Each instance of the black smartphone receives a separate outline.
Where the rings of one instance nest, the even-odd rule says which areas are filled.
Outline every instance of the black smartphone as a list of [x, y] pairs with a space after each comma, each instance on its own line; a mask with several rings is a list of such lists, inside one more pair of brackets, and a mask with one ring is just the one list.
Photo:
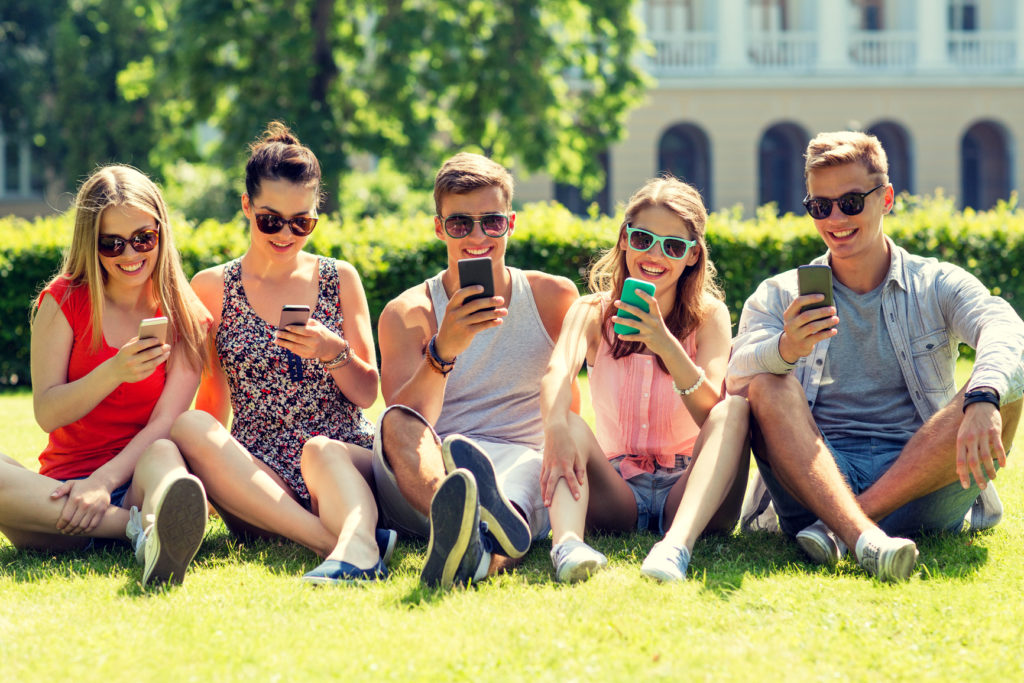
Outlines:
[[307, 322], [310, 315], [310, 307], [306, 305], [283, 305], [278, 329], [283, 329], [288, 326], [295, 324], [304, 326]]
[[[653, 296], [656, 290], [654, 283], [630, 277], [624, 281], [623, 288], [619, 299], [623, 302], [633, 305], [649, 313], [649, 304], [636, 294], [636, 290], [642, 290]], [[638, 332], [637, 328], [620, 323], [615, 323], [613, 327], [615, 334], [634, 334]], [[617, 312], [619, 318], [638, 319], [635, 315], [620, 308]]]
[[148, 318], [141, 321], [138, 333], [138, 339], [154, 338], [158, 340], [161, 345], [166, 343], [169, 320], [164, 316]]
[[[459, 289], [474, 285], [482, 285], [484, 289], [482, 293], [469, 296], [465, 301], [468, 302], [483, 298], [489, 298], [494, 296], [494, 289], [492, 260], [489, 256], [477, 258], [465, 259], [458, 261], [459, 281]], [[493, 306], [481, 310], [494, 310]]]
[[817, 293], [824, 294], [825, 297], [823, 301], [806, 305], [801, 308], [800, 312], [825, 307], [830, 307], [834, 305], [832, 271], [828, 265], [802, 265], [797, 268], [799, 294], [803, 295]]

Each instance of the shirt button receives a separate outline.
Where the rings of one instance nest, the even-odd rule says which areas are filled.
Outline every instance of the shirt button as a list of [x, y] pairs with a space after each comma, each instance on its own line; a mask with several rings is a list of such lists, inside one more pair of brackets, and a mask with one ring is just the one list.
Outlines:
[[647, 398], [648, 396], [649, 398], [649, 393], [645, 392], [644, 394], [643, 392], [643, 397]]
[[647, 428], [647, 424], [642, 424], [641, 427], [642, 429], [646, 429]]

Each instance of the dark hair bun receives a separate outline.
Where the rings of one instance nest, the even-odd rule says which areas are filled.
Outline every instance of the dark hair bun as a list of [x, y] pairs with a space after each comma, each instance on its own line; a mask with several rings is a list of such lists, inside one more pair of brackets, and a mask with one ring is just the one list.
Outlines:
[[290, 130], [286, 125], [279, 121], [275, 120], [270, 122], [266, 129], [257, 141], [250, 145], [250, 151], [254, 152], [265, 145], [275, 143], [282, 143], [288, 145], [299, 145], [301, 141]]

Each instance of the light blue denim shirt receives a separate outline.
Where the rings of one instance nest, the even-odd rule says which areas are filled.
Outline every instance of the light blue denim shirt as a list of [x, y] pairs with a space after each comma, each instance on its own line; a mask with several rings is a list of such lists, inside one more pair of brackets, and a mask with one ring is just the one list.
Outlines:
[[[960, 341], [976, 349], [976, 360], [967, 388], [989, 386], [999, 392], [1003, 404], [1019, 399], [1024, 388], [1024, 322], [1004, 299], [990, 294], [977, 278], [956, 265], [910, 254], [886, 237], [892, 256], [882, 295], [882, 310], [893, 348], [917, 412], [926, 420], [950, 401], [957, 391], [954, 374]], [[816, 398], [830, 339], [815, 344], [811, 354], [790, 365], [780, 356], [779, 342], [783, 329], [783, 312], [799, 294], [795, 268], [764, 281], [744, 304], [726, 380], [729, 392], [743, 394], [752, 378], [761, 373], [784, 374], [792, 371], [803, 387], [812, 408]], [[813, 264], [829, 264], [829, 253], [814, 259]]]

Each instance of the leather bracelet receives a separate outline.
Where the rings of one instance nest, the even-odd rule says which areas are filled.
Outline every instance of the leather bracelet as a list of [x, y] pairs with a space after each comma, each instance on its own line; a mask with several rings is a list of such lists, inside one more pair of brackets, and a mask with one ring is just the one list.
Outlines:
[[321, 361], [322, 366], [327, 370], [333, 370], [341, 367], [347, 364], [350, 359], [351, 345], [347, 340], [343, 339], [345, 345], [341, 352], [334, 358], [328, 361]]
[[432, 343], [432, 339], [423, 353], [424, 359], [430, 369], [446, 378], [449, 373], [454, 369], [454, 362], [445, 364], [436, 356], [436, 352], [431, 349]]
[[442, 370], [446, 369], [445, 375], [452, 370], [457, 359], [457, 357], [452, 359], [451, 361], [444, 361], [439, 355], [436, 348], [436, 339], [437, 335], [435, 333], [428, 342], [427, 348], [431, 358]]
[[966, 412], [966, 408], [970, 405], [981, 402], [990, 403], [999, 409], [1000, 405], [1000, 400], [997, 394], [988, 390], [973, 390], [966, 392], [963, 403], [963, 411]]
[[706, 378], [705, 370], [701, 367], [697, 365], [698, 373], [698, 377], [692, 386], [684, 390], [679, 389], [677, 385], [673, 382], [673, 387], [680, 396], [687, 396], [693, 393], [705, 382]]

